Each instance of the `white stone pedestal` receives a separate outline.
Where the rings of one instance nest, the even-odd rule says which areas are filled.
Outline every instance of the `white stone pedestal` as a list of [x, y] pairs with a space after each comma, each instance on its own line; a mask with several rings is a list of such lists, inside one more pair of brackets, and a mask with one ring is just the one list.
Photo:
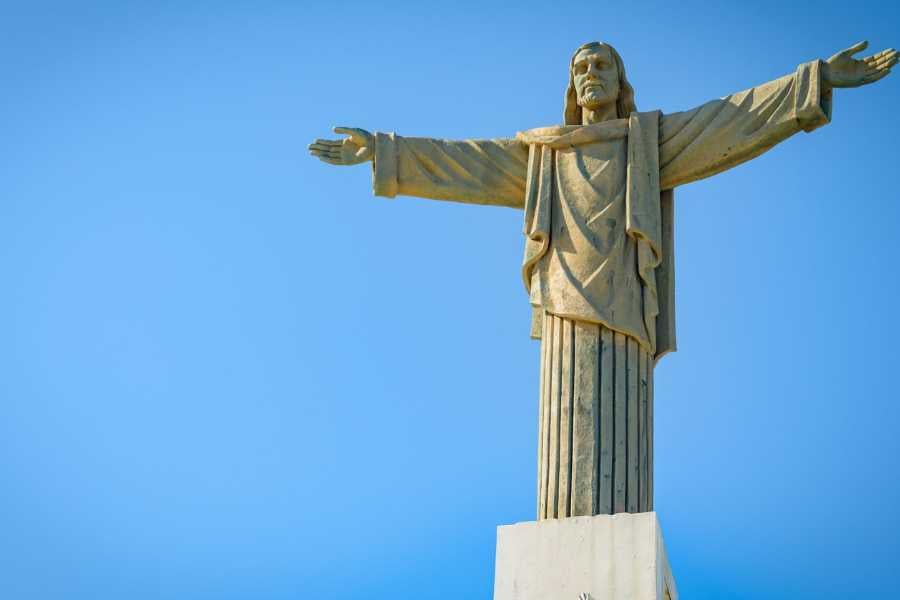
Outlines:
[[668, 563], [660, 526], [655, 512], [633, 514], [625, 513], [528, 522], [498, 527], [494, 600], [632, 600], [677, 600], [678, 596]]

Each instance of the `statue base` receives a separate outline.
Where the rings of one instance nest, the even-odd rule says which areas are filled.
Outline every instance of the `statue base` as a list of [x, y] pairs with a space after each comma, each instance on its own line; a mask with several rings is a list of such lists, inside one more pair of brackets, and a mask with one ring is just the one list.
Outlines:
[[494, 600], [678, 600], [677, 590], [667, 560], [661, 529], [655, 512], [550, 519], [498, 527]]

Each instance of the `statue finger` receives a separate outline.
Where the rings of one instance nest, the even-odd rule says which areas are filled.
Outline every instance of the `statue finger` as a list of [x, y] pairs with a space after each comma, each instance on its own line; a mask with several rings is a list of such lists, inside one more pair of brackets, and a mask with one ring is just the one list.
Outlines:
[[896, 56], [884, 62], [879, 64], [876, 68], [880, 70], [892, 68], [898, 62], [898, 58]]
[[342, 145], [342, 140], [329, 140], [319, 138], [321, 139], [316, 139], [314, 143], [319, 144], [338, 147]]
[[308, 150], [312, 153], [323, 154], [331, 154], [337, 151], [331, 148], [332, 147], [327, 147], [319, 145], [314, 143], [307, 146]]
[[841, 53], [846, 56], [849, 57], [867, 48], [868, 46], [868, 41], [864, 40], [848, 48]]
[[321, 153], [334, 155], [339, 156], [341, 152], [341, 148], [338, 146], [323, 146], [318, 144], [314, 144], [309, 146], [309, 150], [314, 150]]
[[310, 154], [322, 160], [336, 160], [340, 159], [340, 154], [311, 148], [309, 151]]
[[886, 65], [891, 65], [896, 64], [898, 57], [896, 53], [890, 55], [886, 55], [879, 59], [874, 65], [875, 67], [880, 68], [884, 67]]
[[896, 57], [895, 59], [882, 63], [877, 66], [867, 68], [864, 74], [865, 78], [889, 70], [897, 63]]
[[865, 62], [873, 62], [878, 60], [878, 59], [891, 52], [897, 52], [893, 48], [889, 48], [882, 51], [861, 59]]
[[364, 144], [366, 141], [366, 133], [363, 129], [343, 126], [338, 126], [333, 128], [333, 132], [347, 135], [354, 141], [360, 144]]
[[863, 61], [868, 66], [879, 66], [879, 65], [890, 61], [896, 58], [898, 54], [896, 50], [891, 49], [891, 50], [883, 52], [868, 58]]
[[873, 75], [870, 75], [864, 78], [862, 81], [863, 84], [867, 84], [872, 83], [890, 74], [890, 69], [886, 69], [878, 72]]
[[863, 71], [862, 76], [863, 78], [870, 77], [873, 75], [878, 75], [876, 74], [881, 73], [881, 69], [880, 69], [876, 67], [872, 67]]
[[339, 157], [329, 154], [314, 151], [310, 151], [310, 154], [314, 156], [323, 162], [331, 164], [344, 164], [343, 160]]

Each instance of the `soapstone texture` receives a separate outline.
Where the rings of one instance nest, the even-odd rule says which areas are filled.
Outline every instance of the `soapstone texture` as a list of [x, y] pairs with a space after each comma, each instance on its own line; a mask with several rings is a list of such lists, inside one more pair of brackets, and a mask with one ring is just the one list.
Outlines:
[[678, 600], [678, 594], [668, 563], [661, 530], [655, 511], [636, 514], [625, 513], [538, 521], [498, 527], [494, 600], [577, 600], [581, 597], [593, 600]]
[[522, 276], [533, 310], [531, 335], [542, 339], [537, 511], [538, 519], [653, 510], [653, 370], [656, 360], [676, 347], [674, 313], [673, 188], [719, 173], [756, 157], [797, 132], [811, 131], [830, 122], [833, 88], [863, 86], [886, 76], [899, 58], [892, 48], [858, 60], [852, 57], [868, 45], [863, 42], [823, 60], [807, 62], [782, 77], [678, 113], [638, 112], [622, 59], [611, 45], [596, 42], [580, 46], [570, 59], [563, 125], [526, 130], [509, 139], [459, 141], [400, 136], [341, 126], [334, 131], [348, 136], [340, 140], [317, 139], [309, 151], [327, 164], [348, 165], [372, 161], [374, 194], [389, 197], [404, 195], [523, 209], [525, 242]]

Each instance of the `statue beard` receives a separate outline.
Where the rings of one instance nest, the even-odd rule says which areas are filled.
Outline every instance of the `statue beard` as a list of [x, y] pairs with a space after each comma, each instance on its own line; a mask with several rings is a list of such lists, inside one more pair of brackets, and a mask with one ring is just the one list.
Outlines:
[[584, 108], [590, 110], [598, 110], [610, 105], [614, 105], [618, 99], [618, 94], [613, 95], [603, 88], [592, 87], [579, 97], [578, 104]]

